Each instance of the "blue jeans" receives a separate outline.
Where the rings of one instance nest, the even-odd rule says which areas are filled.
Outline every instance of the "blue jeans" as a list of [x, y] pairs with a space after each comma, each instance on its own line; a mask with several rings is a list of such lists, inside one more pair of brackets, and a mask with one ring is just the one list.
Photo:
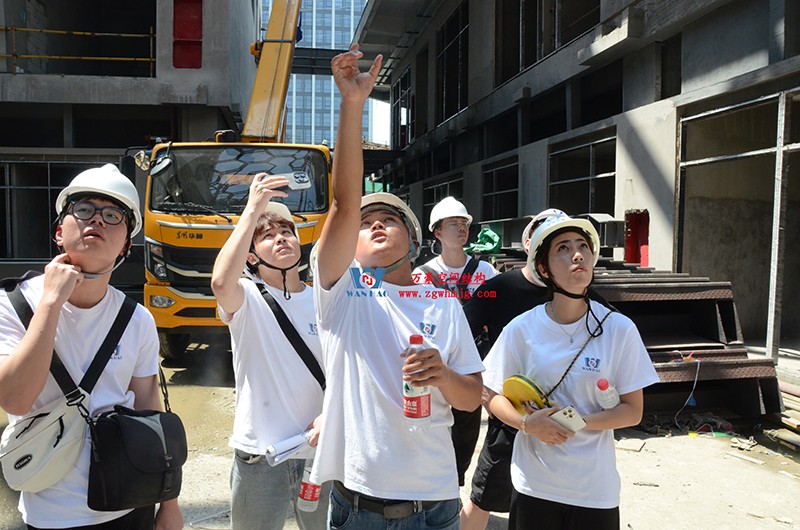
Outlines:
[[331, 530], [350, 528], [361, 530], [423, 530], [427, 529], [450, 530], [459, 530], [459, 513], [460, 507], [458, 499], [445, 500], [423, 509], [423, 511], [402, 519], [387, 519], [380, 514], [361, 508], [357, 509], [341, 496], [337, 490], [333, 488], [330, 501], [329, 526]]
[[314, 512], [305, 512], [298, 509], [296, 503], [301, 483], [305, 460], [299, 459], [288, 460], [274, 467], [270, 466], [264, 457], [257, 458], [256, 462], [248, 463], [252, 456], [236, 449], [230, 478], [232, 494], [231, 503], [231, 530], [282, 530], [290, 505], [293, 509], [300, 530], [324, 530], [327, 526], [328, 501], [331, 483], [324, 484], [321, 491], [319, 505]]

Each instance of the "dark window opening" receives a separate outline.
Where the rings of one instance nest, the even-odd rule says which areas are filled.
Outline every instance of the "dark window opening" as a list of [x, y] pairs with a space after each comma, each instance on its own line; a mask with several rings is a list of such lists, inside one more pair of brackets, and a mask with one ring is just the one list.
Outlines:
[[681, 34], [679, 34], [661, 43], [661, 98], [668, 98], [677, 95], [681, 93], [682, 75], [682, 47]]
[[518, 217], [518, 203], [519, 169], [517, 158], [512, 158], [484, 167], [482, 183], [483, 201], [482, 220], [493, 220], [506, 219]]
[[613, 116], [622, 112], [623, 89], [623, 74], [622, 61], [618, 60], [580, 79], [581, 106], [580, 111], [580, 125], [585, 125]]
[[527, 124], [528, 130], [528, 139], [530, 143], [567, 131], [567, 123], [566, 90], [562, 85], [554, 91], [540, 96], [533, 100], [528, 105], [530, 118]]
[[606, 138], [602, 140], [553, 151], [550, 156], [550, 205], [573, 215], [584, 213], [606, 213], [614, 216], [615, 192], [616, 140]]
[[489, 157], [514, 149], [518, 147], [518, 139], [517, 110], [512, 110], [488, 122], [485, 127], [486, 141], [486, 156]]
[[441, 123], [466, 107], [468, 99], [468, 29], [469, 25], [468, 14], [468, 2], [462, 2], [437, 32], [436, 76], [437, 98], [437, 122]]

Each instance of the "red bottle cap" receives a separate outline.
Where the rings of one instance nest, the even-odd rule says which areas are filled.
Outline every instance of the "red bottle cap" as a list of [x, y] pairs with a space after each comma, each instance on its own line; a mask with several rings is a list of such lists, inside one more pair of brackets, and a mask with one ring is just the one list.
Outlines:
[[608, 389], [609, 385], [608, 381], [604, 378], [602, 378], [597, 381], [597, 387], [602, 391], [604, 391]]
[[410, 344], [415, 345], [422, 345], [423, 343], [423, 336], [421, 335], [411, 335], [410, 338]]

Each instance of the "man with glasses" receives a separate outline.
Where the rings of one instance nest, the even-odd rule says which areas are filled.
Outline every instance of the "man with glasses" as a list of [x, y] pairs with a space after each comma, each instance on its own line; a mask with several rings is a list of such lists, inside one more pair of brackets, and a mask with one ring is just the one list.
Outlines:
[[[445, 289], [458, 298], [462, 305], [467, 303], [473, 293], [488, 280], [497, 275], [496, 269], [486, 261], [468, 256], [464, 251], [469, 235], [469, 229], [473, 218], [462, 203], [453, 197], [447, 196], [433, 207], [430, 218], [429, 229], [441, 245], [441, 254], [414, 270], [413, 277], [416, 284], [428, 284], [436, 288]], [[455, 451], [459, 486], [463, 486], [465, 482], [465, 474], [469, 466], [479, 435], [481, 409], [479, 407], [473, 411], [452, 410], [454, 421], [451, 431], [451, 435]]]
[[[34, 311], [27, 331], [20, 321], [4, 290], [0, 290], [0, 406], [9, 414], [9, 424], [64, 396], [49, 371], [54, 348], [73, 381], [80, 381], [106, 336], [125, 298], [123, 293], [109, 285], [110, 274], [128, 256], [132, 238], [142, 227], [138, 193], [133, 183], [112, 164], [79, 173], [55, 200], [58, 219], [54, 240], [61, 252], [45, 267], [44, 274], [20, 282], [21, 293]], [[147, 530], [177, 530], [183, 527], [183, 518], [176, 499], [163, 502], [157, 512], [154, 506], [125, 511], [99, 512], [87, 508], [87, 495], [91, 445], [87, 440], [76, 465], [60, 482], [39, 492], [22, 492], [19, 505], [23, 520], [29, 529], [68, 528]], [[158, 373], [158, 336], [153, 318], [144, 307], [137, 305], [130, 320], [102, 374], [85, 404], [93, 416], [119, 405], [139, 410], [147, 409], [162, 410]]]
[[413, 277], [416, 284], [429, 284], [433, 287], [447, 289], [464, 305], [478, 287], [498, 273], [490, 263], [468, 256], [464, 251], [464, 247], [467, 243], [472, 217], [461, 202], [453, 197], [446, 197], [433, 207], [430, 218], [429, 229], [441, 246], [441, 254], [414, 270]]

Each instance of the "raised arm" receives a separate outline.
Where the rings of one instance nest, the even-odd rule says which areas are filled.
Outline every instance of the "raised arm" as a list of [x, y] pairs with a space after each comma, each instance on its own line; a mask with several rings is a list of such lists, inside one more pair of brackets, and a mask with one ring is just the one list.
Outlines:
[[244, 292], [238, 281], [242, 274], [251, 245], [253, 235], [258, 218], [264, 211], [272, 197], [286, 197], [288, 194], [278, 189], [289, 184], [286, 177], [270, 176], [266, 173], [258, 173], [253, 178], [249, 191], [248, 201], [233, 232], [220, 251], [215, 261], [212, 274], [211, 286], [218, 303], [226, 313], [233, 314], [241, 307], [244, 297]]
[[332, 173], [333, 202], [331, 210], [322, 232], [317, 253], [319, 265], [319, 280], [323, 288], [328, 289], [338, 281], [350, 265], [355, 255], [360, 221], [360, 202], [362, 193], [363, 167], [362, 136], [362, 118], [364, 104], [371, 91], [382, 63], [382, 55], [377, 55], [368, 72], [360, 72], [356, 61], [363, 56], [355, 43], [349, 51], [334, 57], [331, 64], [333, 76], [342, 98], [340, 110]]

